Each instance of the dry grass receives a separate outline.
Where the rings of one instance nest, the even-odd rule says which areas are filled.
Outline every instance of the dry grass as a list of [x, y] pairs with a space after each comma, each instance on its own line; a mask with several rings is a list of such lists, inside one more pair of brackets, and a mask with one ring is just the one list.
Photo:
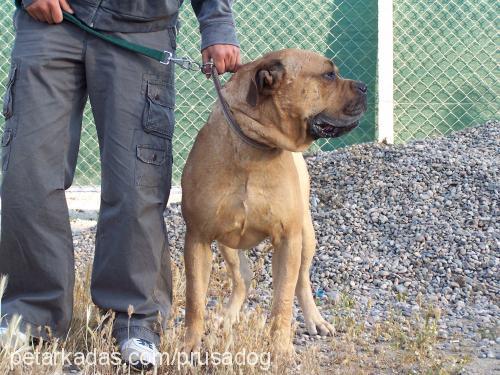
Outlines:
[[[440, 317], [440, 310], [430, 307], [422, 306], [420, 310], [408, 317], [392, 311], [388, 312], [386, 320], [375, 323], [370, 329], [366, 328], [365, 317], [355, 314], [345, 318], [338, 318], [337, 326], [343, 332], [331, 342], [333, 357], [332, 373], [353, 374], [458, 374], [471, 359], [468, 355], [455, 353], [451, 354], [438, 349], [440, 341], [438, 337], [438, 324]], [[356, 307], [350, 301], [348, 309]], [[339, 311], [345, 309], [345, 305], [338, 308]]]
[[[458, 373], [467, 359], [461, 356], [448, 354], [438, 350], [437, 326], [440, 311], [422, 308], [421, 313], [408, 318], [389, 313], [389, 318], [368, 329], [365, 325], [365, 318], [357, 311], [355, 301], [344, 295], [336, 305], [327, 304], [322, 306], [322, 310], [333, 309], [335, 324], [339, 332], [335, 337], [311, 342], [308, 346], [298, 347], [294, 358], [269, 358], [269, 325], [266, 321], [268, 310], [259, 306], [251, 311], [243, 313], [239, 323], [232, 328], [222, 327], [216, 317], [220, 304], [208, 312], [206, 334], [202, 353], [232, 353], [221, 357], [218, 365], [211, 364], [194, 367], [163, 364], [157, 371], [158, 374], [226, 374], [230, 373], [253, 374], [272, 372], [276, 374], [409, 374], [413, 373], [444, 374]], [[22, 350], [42, 356], [59, 352], [63, 349], [67, 352], [97, 353], [97, 359], [101, 358], [99, 354], [117, 352], [111, 333], [111, 316], [101, 316], [91, 301], [89, 291], [89, 274], [79, 276], [75, 290], [75, 306], [73, 323], [66, 339], [24, 348]], [[185, 287], [182, 269], [174, 266], [174, 305], [168, 327], [162, 338], [161, 351], [172, 357], [181, 350], [183, 336], [182, 311]], [[54, 366], [27, 366], [11, 369], [12, 348], [3, 348], [0, 352], [0, 374], [62, 374], [62, 367], [60, 363]], [[221, 302], [228, 296], [229, 286], [223, 264], [219, 260], [214, 266], [210, 289], [210, 295]], [[85, 374], [127, 374], [131, 371], [124, 365], [101, 364], [97, 360], [80, 366]], [[262, 361], [256, 365], [228, 364], [221, 359], [244, 352], [253, 352], [262, 355]]]

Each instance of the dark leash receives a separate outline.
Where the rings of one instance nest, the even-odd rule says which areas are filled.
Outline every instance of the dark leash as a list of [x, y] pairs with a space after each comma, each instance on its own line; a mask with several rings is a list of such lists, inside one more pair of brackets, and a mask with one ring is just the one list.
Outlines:
[[[229, 126], [238, 136], [242, 141], [251, 146], [260, 150], [273, 150], [274, 148], [248, 137], [243, 131], [235, 119], [227, 103], [222, 94], [222, 87], [216, 67], [212, 62], [201, 64], [186, 57], [177, 58], [172, 52], [164, 50], [159, 50], [133, 43], [118, 37], [103, 33], [89, 26], [75, 16], [67, 12], [63, 12], [63, 18], [74, 25], [88, 33], [121, 48], [153, 59], [164, 65], [175, 64], [184, 69], [192, 71], [200, 71], [204, 73], [210, 68], [210, 73], [226, 120]], [[16, 4], [20, 9], [20, 4], [16, 0]]]
[[228, 104], [224, 98], [222, 94], [222, 87], [216, 67], [213, 63], [209, 63], [205, 65], [211, 65], [211, 74], [218, 98], [220, 103], [226, 120], [231, 129], [239, 136], [242, 141], [251, 146], [258, 149], [267, 151], [275, 149], [263, 143], [257, 141], [249, 137], [244, 133], [239, 125], [235, 119], [230, 109]]

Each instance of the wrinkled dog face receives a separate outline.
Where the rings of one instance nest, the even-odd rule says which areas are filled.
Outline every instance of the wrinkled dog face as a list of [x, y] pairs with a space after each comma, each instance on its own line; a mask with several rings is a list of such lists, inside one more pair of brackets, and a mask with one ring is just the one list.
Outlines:
[[247, 103], [254, 107], [261, 105], [267, 105], [279, 119], [279, 126], [282, 133], [293, 139], [298, 149], [302, 149], [318, 138], [334, 138], [343, 135], [356, 127], [367, 108], [367, 86], [362, 82], [342, 78], [339, 74], [338, 68], [328, 59], [313, 52], [301, 50], [284, 50], [267, 54], [253, 67], [254, 75], [247, 96]]
[[353, 129], [359, 124], [359, 120], [365, 112], [367, 107], [367, 86], [362, 82], [342, 78], [339, 74], [338, 68], [329, 60], [324, 59], [320, 69], [304, 73], [309, 75], [309, 80], [312, 81], [311, 87], [314, 87], [314, 91], [309, 93], [309, 96], [315, 96], [318, 104], [307, 119], [309, 133], [314, 139], [323, 138], [336, 138], [348, 132]]

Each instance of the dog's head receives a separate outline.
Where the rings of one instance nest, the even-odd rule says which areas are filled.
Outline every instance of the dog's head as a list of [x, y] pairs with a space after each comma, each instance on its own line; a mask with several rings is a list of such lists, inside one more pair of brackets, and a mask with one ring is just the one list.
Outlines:
[[356, 127], [367, 108], [367, 86], [362, 82], [342, 78], [339, 74], [338, 68], [328, 59], [316, 53], [302, 50], [289, 49], [271, 53], [258, 60], [244, 66], [238, 74], [241, 78], [237, 80], [240, 86], [244, 80], [248, 85], [245, 98], [241, 98], [246, 104], [244, 110], [248, 115], [268, 129], [268, 133], [278, 147], [293, 151], [303, 151], [317, 138], [334, 138], [343, 135]]

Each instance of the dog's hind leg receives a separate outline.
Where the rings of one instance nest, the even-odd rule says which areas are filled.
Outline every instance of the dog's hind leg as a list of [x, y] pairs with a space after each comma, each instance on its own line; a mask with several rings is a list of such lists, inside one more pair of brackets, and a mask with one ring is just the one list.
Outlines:
[[334, 334], [334, 327], [325, 320], [321, 315], [314, 301], [310, 281], [310, 277], [309, 273], [311, 264], [315, 251], [316, 242], [312, 220], [309, 210], [306, 210], [304, 220], [304, 226], [302, 232], [302, 248], [301, 263], [298, 280], [296, 288], [296, 293], [304, 315], [306, 327], [310, 335], [317, 335], [318, 333], [323, 336]]
[[250, 287], [252, 276], [249, 261], [244, 251], [231, 248], [228, 247], [219, 243], [219, 249], [224, 259], [229, 274], [232, 281], [232, 290], [231, 295], [227, 303], [224, 307], [223, 319], [231, 325], [239, 320], [239, 313], [247, 295]]
[[202, 337], [204, 330], [204, 318], [207, 292], [212, 265], [212, 253], [210, 247], [210, 242], [204, 241], [194, 234], [188, 229], [186, 233], [184, 256], [186, 279], [186, 313], [185, 320], [186, 330], [183, 351], [187, 353], [196, 352], [200, 350]]

